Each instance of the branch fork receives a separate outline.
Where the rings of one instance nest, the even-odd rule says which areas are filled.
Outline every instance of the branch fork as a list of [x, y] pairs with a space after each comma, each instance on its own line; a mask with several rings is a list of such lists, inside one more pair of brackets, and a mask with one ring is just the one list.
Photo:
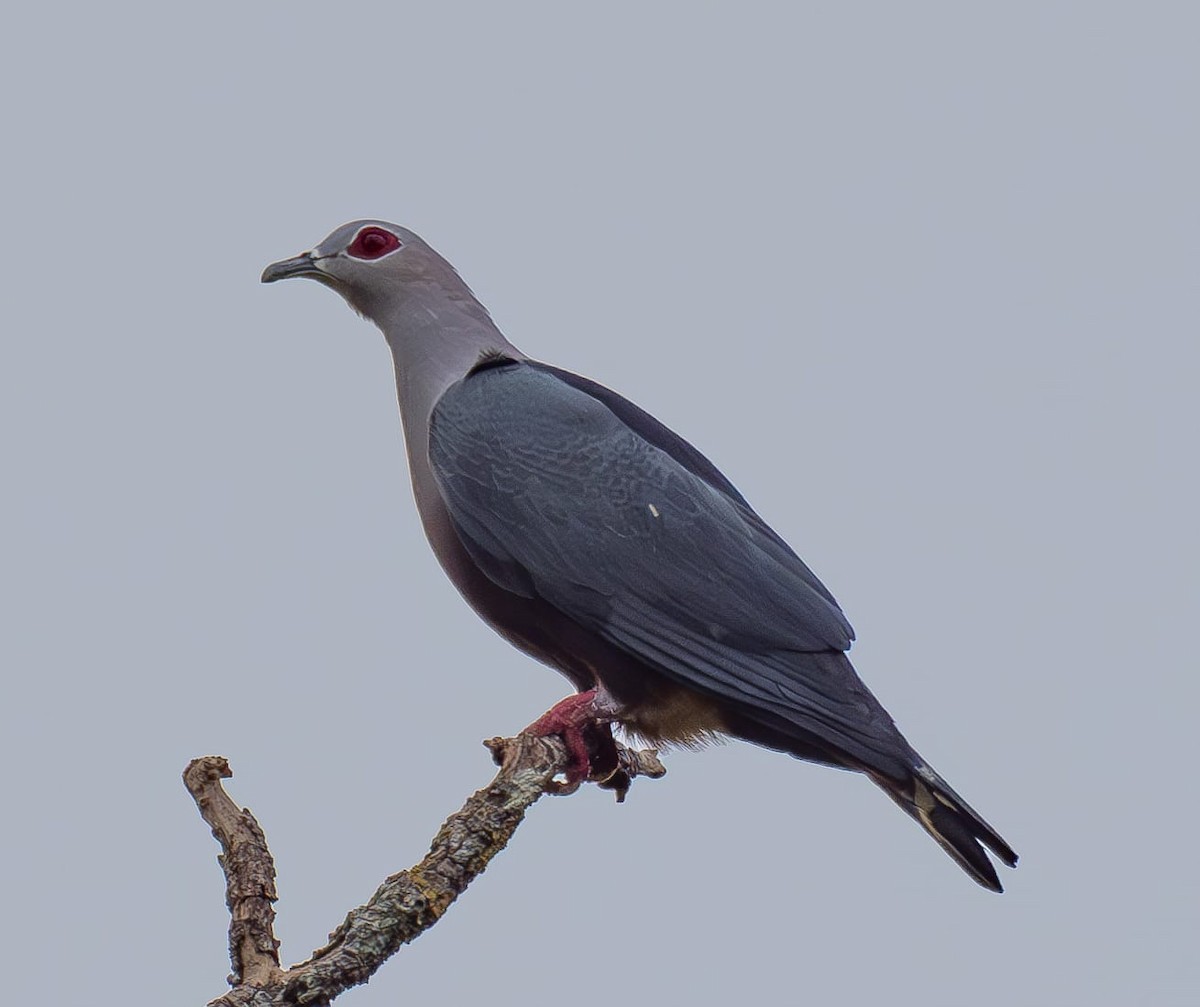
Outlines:
[[[485, 742], [500, 769], [492, 781], [445, 821], [422, 862], [387, 878], [365, 904], [351, 910], [326, 943], [304, 962], [284, 969], [280, 964], [278, 939], [274, 936], [275, 868], [263, 831], [249, 810], [236, 806], [221, 784], [233, 774], [225, 757], [209, 756], [193, 760], [183, 774], [184, 784], [223, 850], [218, 859], [226, 878], [226, 902], [230, 911], [229, 944], [232, 969], [229, 991], [211, 1002], [210, 1007], [256, 1007], [327, 1004], [346, 989], [367, 981], [390, 956], [436, 923], [455, 900], [507, 844], [528, 809], [545, 793], [566, 794], [579, 788], [556, 781], [570, 763], [567, 749], [559, 738], [522, 735], [512, 738], [495, 738]], [[659, 778], [666, 773], [654, 750], [637, 751], [616, 744], [616, 766], [607, 763], [598, 785], [615, 791], [620, 802], [635, 777]]]

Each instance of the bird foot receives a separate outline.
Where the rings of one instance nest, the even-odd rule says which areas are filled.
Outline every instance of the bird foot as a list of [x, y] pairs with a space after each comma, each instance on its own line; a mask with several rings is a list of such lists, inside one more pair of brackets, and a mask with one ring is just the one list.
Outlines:
[[605, 690], [593, 689], [564, 698], [521, 733], [537, 737], [560, 736], [566, 746], [569, 758], [565, 772], [566, 782], [554, 791], [558, 793], [571, 793], [583, 782], [590, 779], [603, 785], [612, 782], [622, 770], [615, 741], [612, 736], [611, 723], [617, 712], [617, 706]]

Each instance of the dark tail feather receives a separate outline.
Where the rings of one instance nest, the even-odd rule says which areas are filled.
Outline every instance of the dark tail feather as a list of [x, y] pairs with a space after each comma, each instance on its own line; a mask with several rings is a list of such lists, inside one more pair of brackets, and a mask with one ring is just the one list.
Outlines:
[[1015, 867], [1018, 857], [1008, 844], [935, 772], [923, 763], [918, 763], [908, 781], [901, 782], [886, 777], [871, 775], [876, 783], [907, 813], [918, 822], [963, 869], [981, 885], [995, 892], [1003, 892], [996, 870], [983, 847], [987, 848], [1009, 867]]

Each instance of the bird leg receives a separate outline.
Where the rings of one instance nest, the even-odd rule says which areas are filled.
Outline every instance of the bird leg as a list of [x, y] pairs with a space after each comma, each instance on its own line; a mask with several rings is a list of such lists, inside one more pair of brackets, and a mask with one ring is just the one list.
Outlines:
[[611, 730], [611, 724], [619, 709], [617, 702], [602, 686], [564, 698], [522, 732], [537, 737], [560, 736], [568, 751], [569, 763], [565, 772], [567, 789], [572, 790], [589, 778], [603, 783], [611, 780], [620, 769], [618, 754]]

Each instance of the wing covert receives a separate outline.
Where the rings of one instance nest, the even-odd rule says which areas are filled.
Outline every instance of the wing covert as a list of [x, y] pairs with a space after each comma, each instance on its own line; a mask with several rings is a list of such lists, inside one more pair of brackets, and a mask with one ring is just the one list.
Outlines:
[[851, 749], [875, 733], [871, 725], [884, 713], [839, 653], [849, 648], [854, 635], [840, 608], [812, 573], [745, 504], [640, 435], [597, 398], [532, 365], [513, 363], [477, 371], [453, 385], [438, 402], [431, 418], [430, 459], [437, 483], [463, 543], [484, 572], [504, 589], [530, 597], [536, 595], [615, 644], [689, 687], [793, 719]]

